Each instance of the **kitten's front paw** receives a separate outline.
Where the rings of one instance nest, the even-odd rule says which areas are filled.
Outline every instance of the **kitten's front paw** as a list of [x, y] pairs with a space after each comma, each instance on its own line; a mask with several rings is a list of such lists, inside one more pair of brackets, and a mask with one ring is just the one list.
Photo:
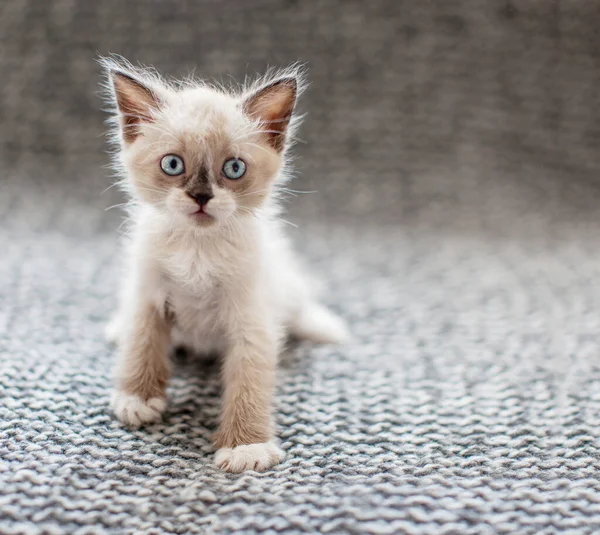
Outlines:
[[125, 424], [137, 427], [144, 424], [159, 421], [165, 409], [167, 404], [165, 399], [157, 397], [149, 399], [145, 401], [137, 395], [130, 394], [120, 391], [115, 391], [111, 400], [111, 407], [118, 419]]
[[273, 442], [265, 442], [246, 445], [242, 445], [232, 448], [223, 448], [218, 450], [215, 455], [215, 462], [218, 467], [226, 471], [238, 473], [247, 470], [263, 471], [282, 461], [284, 457], [283, 451]]

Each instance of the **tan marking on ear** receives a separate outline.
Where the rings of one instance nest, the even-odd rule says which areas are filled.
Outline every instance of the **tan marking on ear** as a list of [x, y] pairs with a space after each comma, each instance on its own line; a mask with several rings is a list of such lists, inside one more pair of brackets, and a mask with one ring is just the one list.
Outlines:
[[294, 109], [297, 92], [297, 83], [295, 78], [289, 77], [280, 79], [262, 88], [245, 100], [244, 105], [244, 110], [251, 118], [259, 120], [267, 140], [272, 147], [279, 152], [283, 150], [285, 142], [285, 135]]
[[118, 108], [120, 113], [121, 125], [124, 140], [128, 143], [132, 143], [139, 135], [139, 125], [143, 122], [153, 122], [152, 110], [158, 109], [160, 102], [159, 97], [150, 89], [129, 75], [122, 72], [112, 71], [111, 76], [113, 84]]

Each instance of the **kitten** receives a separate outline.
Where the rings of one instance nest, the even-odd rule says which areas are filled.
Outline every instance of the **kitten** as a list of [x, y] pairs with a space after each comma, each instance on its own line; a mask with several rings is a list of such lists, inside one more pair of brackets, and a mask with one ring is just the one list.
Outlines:
[[264, 470], [279, 462], [284, 455], [275, 443], [272, 409], [277, 357], [285, 334], [327, 344], [342, 341], [346, 334], [344, 322], [315, 301], [310, 283], [302, 272], [281, 229], [278, 218], [277, 189], [286, 179], [286, 155], [297, 120], [294, 114], [296, 99], [303, 87], [302, 73], [296, 68], [270, 74], [250, 87], [232, 91], [197, 82], [168, 83], [152, 70], [136, 68], [122, 59], [101, 59], [107, 74], [111, 101], [115, 106], [116, 133], [120, 147], [116, 161], [131, 201], [132, 229], [128, 246], [130, 260], [119, 312], [109, 327], [109, 335], [119, 346], [116, 387], [111, 406], [121, 422], [137, 426], [159, 420], [166, 406], [165, 388], [169, 377], [169, 351], [173, 343], [203, 352], [216, 351], [223, 355], [222, 376], [224, 387], [220, 425], [215, 436], [216, 464], [227, 471]]

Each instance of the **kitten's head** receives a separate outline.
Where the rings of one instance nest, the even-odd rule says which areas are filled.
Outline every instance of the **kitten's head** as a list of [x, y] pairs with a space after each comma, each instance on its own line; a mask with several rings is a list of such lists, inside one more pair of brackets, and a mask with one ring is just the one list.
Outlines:
[[301, 74], [294, 68], [271, 75], [245, 89], [230, 91], [195, 82], [175, 85], [166, 83], [153, 71], [134, 67], [123, 61], [104, 58], [102, 62], [108, 74], [110, 95], [115, 106], [120, 146], [120, 164], [124, 167], [127, 188], [136, 199], [152, 205], [178, 222], [198, 226], [209, 226], [227, 221], [232, 217], [252, 214], [270, 198], [274, 185], [281, 172], [294, 121], [292, 117], [297, 96], [302, 86]]

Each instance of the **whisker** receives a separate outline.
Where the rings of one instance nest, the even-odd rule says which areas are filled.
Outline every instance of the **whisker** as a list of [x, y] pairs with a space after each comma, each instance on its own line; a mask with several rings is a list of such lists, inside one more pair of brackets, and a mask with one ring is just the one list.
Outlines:
[[318, 193], [318, 190], [295, 190], [283, 187], [277, 187], [277, 190], [282, 191], [287, 193], [298, 194], [307, 194]]
[[138, 189], [138, 190], [147, 191], [147, 192], [163, 194], [169, 191], [165, 188], [156, 188], [138, 185], [134, 187]]
[[246, 192], [242, 194], [235, 194], [236, 198], [242, 198], [251, 195], [258, 194], [266, 192], [267, 192], [270, 190], [267, 188], [259, 190], [255, 190], [248, 192]]
[[245, 138], [263, 133], [270, 133], [283, 134], [286, 132], [274, 130], [253, 130], [250, 132], [248, 132], [239, 136], [230, 141], [233, 143]]
[[295, 228], [299, 228], [299, 226], [295, 224], [280, 217], [275, 217], [276, 220], [280, 221], [289, 225]]
[[105, 189], [101, 192], [101, 195], [105, 194], [107, 191], [117, 186], [121, 185], [121, 183], [122, 182], [118, 181], [110, 185]]
[[261, 220], [261, 218], [253, 211], [245, 207], [238, 207], [238, 211], [239, 210], [252, 216], [258, 220]]
[[285, 134], [285, 131], [283, 131], [268, 129], [270, 130], [255, 130], [246, 135], [246, 136], [266, 133], [281, 134], [281, 135]]
[[126, 206], [129, 206], [135, 204], [133, 203], [135, 202], [129, 201], [127, 202], [116, 204], [106, 208], [105, 209], [104, 211], [108, 211], [112, 209], [118, 208]]
[[131, 216], [128, 216], [124, 218], [122, 222], [117, 229], [117, 233], [121, 233], [122, 230], [124, 225], [132, 223], [135, 221], [135, 218]]
[[232, 145], [233, 144], [240, 140], [251, 136], [255, 134], [255, 131], [252, 131], [238, 136], [231, 140]]
[[268, 153], [270, 152], [264, 147], [258, 144], [250, 142], [245, 142], [246, 145], [253, 146], [262, 150]]

